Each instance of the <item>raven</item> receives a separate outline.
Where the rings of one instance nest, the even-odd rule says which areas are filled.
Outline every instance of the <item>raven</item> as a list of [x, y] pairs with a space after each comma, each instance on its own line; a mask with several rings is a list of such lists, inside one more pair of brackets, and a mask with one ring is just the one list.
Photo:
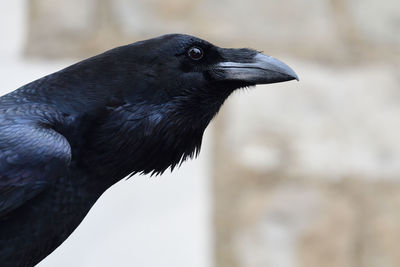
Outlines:
[[112, 185], [127, 176], [135, 174], [162, 174], [168, 167], [172, 170], [186, 159], [196, 156], [199, 152], [204, 130], [217, 113], [227, 97], [236, 89], [261, 84], [280, 82], [298, 79], [294, 71], [282, 62], [251, 49], [235, 49], [221, 48], [195, 37], [181, 34], [171, 34], [119, 47], [80, 62], [30, 83], [0, 98], [0, 263], [1, 267], [34, 266], [61, 244], [80, 223], [99, 197]]

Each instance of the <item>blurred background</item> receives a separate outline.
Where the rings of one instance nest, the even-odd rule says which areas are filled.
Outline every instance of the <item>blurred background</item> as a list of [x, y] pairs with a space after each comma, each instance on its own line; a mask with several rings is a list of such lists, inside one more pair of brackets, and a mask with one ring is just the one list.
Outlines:
[[195, 1], [183, 0], [1, 0], [0, 5], [0, 76], [1, 93], [6, 93], [35, 79], [63, 68], [76, 61], [120, 45], [168, 33], [188, 33], [205, 39], [220, 46], [235, 47], [252, 47], [283, 60], [298, 73], [300, 81], [258, 87], [254, 89], [237, 92], [230, 97], [206, 133], [203, 150], [198, 159], [184, 164], [178, 171], [158, 177], [137, 176], [127, 181], [122, 181], [105, 193], [72, 236], [38, 266], [42, 267], [61, 266], [118, 266], [262, 267], [400, 267], [400, 59], [400, 3], [394, 0], [246, 0]]

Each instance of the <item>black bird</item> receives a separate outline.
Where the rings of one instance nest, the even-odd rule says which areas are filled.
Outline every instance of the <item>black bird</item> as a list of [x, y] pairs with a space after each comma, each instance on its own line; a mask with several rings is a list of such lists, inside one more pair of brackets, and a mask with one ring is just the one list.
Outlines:
[[185, 160], [199, 153], [204, 130], [219, 110], [225, 99], [236, 89], [255, 85], [287, 81], [298, 78], [293, 70], [278, 60], [250, 49], [228, 49], [215, 46], [206, 41], [188, 35], [172, 34], [119, 47], [85, 60], [28, 84], [0, 98], [0, 267], [34, 266], [61, 244], [80, 223], [101, 194], [116, 182], [129, 175], [136, 174], [161, 174], [168, 168], [172, 169]]

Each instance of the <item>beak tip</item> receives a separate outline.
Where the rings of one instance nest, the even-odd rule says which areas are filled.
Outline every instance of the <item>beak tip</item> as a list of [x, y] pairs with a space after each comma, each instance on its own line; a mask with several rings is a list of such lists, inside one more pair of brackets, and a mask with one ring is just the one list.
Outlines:
[[284, 70], [283, 72], [294, 80], [299, 81], [299, 77], [298, 76], [292, 68], [291, 68], [287, 65], [283, 63], [281, 64], [284, 66], [283, 70]]
[[293, 79], [291, 80], [296, 80], [298, 83], [300, 81], [298, 76], [294, 71], [290, 71], [292, 72], [288, 75]]
[[259, 54], [255, 57], [257, 61], [265, 64], [265, 68], [270, 70], [275, 71], [284, 75], [289, 79], [286, 80], [295, 80], [299, 81], [299, 77], [298, 76], [293, 69], [281, 61], [275, 58], [263, 54]]

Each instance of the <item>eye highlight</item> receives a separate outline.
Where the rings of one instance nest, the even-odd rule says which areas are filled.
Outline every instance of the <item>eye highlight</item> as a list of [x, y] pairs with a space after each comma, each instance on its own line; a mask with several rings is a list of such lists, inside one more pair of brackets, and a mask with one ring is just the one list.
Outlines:
[[188, 51], [187, 53], [190, 58], [194, 60], [201, 60], [199, 59], [203, 58], [204, 54], [202, 49], [198, 47], [191, 47]]

